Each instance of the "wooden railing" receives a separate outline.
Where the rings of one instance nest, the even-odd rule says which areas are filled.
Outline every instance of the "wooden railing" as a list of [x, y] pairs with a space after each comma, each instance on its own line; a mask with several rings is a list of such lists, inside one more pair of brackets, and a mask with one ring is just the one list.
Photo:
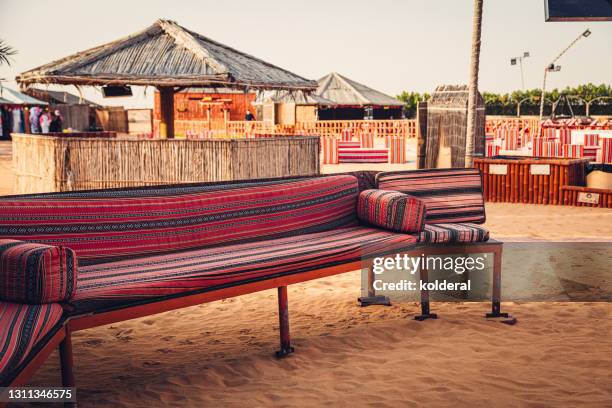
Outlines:
[[332, 120], [328, 121], [302, 122], [296, 124], [295, 128], [297, 134], [316, 134], [322, 136], [333, 136], [340, 137], [343, 131], [348, 130], [354, 133], [366, 132], [374, 134], [375, 137], [396, 136], [407, 138], [411, 138], [416, 137], [416, 120], [364, 120], [342, 121]]
[[527, 132], [531, 134], [532, 136], [539, 135], [540, 131], [540, 120], [537, 118], [502, 118], [499, 117], [495, 118], [486, 118], [485, 133], [493, 133], [499, 129], [517, 129], [521, 134]]
[[[416, 120], [371, 120], [299, 122], [295, 125], [276, 125], [258, 121], [230, 121], [226, 122], [220, 121], [209, 122], [204, 120], [175, 120], [175, 134], [178, 139], [183, 137], [192, 138], [223, 138], [228, 137], [239, 138], [248, 135], [264, 134], [279, 135], [315, 135], [327, 137], [341, 137], [343, 131], [349, 131], [356, 136], [363, 132], [371, 133], [376, 137], [395, 136], [405, 138], [411, 138], [416, 137]], [[154, 126], [157, 131], [159, 121], [155, 120]]]

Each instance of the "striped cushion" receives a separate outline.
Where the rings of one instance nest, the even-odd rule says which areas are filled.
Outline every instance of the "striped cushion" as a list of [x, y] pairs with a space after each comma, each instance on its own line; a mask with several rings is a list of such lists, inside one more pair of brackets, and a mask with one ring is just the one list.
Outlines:
[[18, 303], [0, 302], [0, 386], [7, 386], [36, 353], [46, 342], [47, 339], [61, 327], [62, 307], [58, 304], [27, 305]]
[[12, 240], [0, 240], [0, 300], [5, 301], [34, 304], [63, 302], [68, 300], [73, 296], [76, 289], [76, 257], [73, 251], [69, 248]]
[[394, 190], [420, 198], [425, 202], [427, 209], [426, 222], [431, 223], [465, 222], [480, 223], [485, 222], [485, 210], [482, 192], [481, 176], [478, 169], [429, 169], [425, 170], [390, 172], [382, 172], [377, 175], [377, 188], [387, 190]]
[[455, 243], [464, 243], [483, 242], [489, 240], [489, 231], [479, 225], [466, 223], [460, 224], [453, 224], [447, 223], [445, 224], [426, 224], [423, 231], [420, 233], [419, 240], [420, 243], [436, 243], [440, 244]]
[[385, 190], [373, 190], [362, 191], [359, 196], [357, 211], [358, 218], [362, 221], [377, 226], [394, 231], [411, 233], [412, 232], [419, 232], [423, 229], [426, 210], [423, 201], [405, 194], [393, 191]]
[[355, 177], [342, 175], [325, 177], [205, 185], [159, 187], [155, 189], [134, 189], [27, 196], [0, 199], [0, 237], [4, 237], [70, 247], [77, 253], [81, 265], [149, 254], [302, 234], [333, 229], [356, 224], [356, 205], [358, 189]]
[[389, 149], [363, 148], [342, 148], [338, 147], [338, 157], [339, 163], [387, 163], [389, 156]]
[[359, 141], [339, 141], [338, 144], [338, 149], [353, 148], [353, 149], [356, 148], [358, 149], [362, 147]]
[[82, 267], [79, 271], [78, 289], [74, 301], [76, 314], [126, 306], [134, 302], [152, 301], [162, 296], [180, 296], [186, 293], [215, 289], [220, 287], [262, 280], [284, 275], [294, 274], [349, 262], [376, 255], [382, 255], [413, 247], [417, 240], [417, 235], [399, 234], [373, 228], [358, 226], [265, 241], [237, 244], [126, 260]]

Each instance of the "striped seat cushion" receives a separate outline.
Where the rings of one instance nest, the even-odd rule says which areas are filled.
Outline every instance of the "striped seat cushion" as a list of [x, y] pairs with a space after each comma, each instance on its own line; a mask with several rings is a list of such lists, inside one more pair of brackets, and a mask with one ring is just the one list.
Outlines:
[[154, 253], [178, 251], [187, 249], [274, 238], [328, 230], [356, 224], [357, 180], [351, 175], [206, 185], [159, 187], [155, 189], [133, 189], [10, 197], [0, 199], [0, 237], [68, 247], [76, 252], [80, 265], [95, 263]]
[[72, 297], [76, 289], [76, 257], [73, 251], [69, 248], [12, 240], [6, 240], [0, 239], [0, 300], [4, 301], [33, 304], [50, 303], [57, 303], [67, 301]]
[[389, 149], [363, 148], [342, 148], [338, 147], [338, 157], [339, 163], [388, 163]]
[[381, 227], [393, 231], [410, 233], [422, 231], [424, 224], [426, 209], [423, 201], [417, 198], [401, 193], [394, 191], [373, 189], [362, 191], [359, 196], [357, 210], [358, 218], [365, 223]]
[[363, 146], [361, 146], [359, 141], [346, 141], [340, 140], [342, 141], [338, 141], [338, 149], [350, 148], [357, 149], [361, 148]]
[[0, 302], [0, 386], [7, 386], [36, 353], [40, 347], [44, 346], [49, 338], [61, 328], [63, 310], [59, 304], [52, 304], [30, 305], [6, 302]]
[[134, 302], [153, 301], [165, 296], [179, 296], [190, 293], [308, 271], [359, 260], [363, 257], [386, 254], [413, 247], [417, 240], [417, 235], [399, 234], [373, 228], [357, 226], [285, 238], [194, 250], [184, 252], [139, 258], [82, 267], [79, 271], [78, 290], [73, 302], [76, 314], [128, 306]]
[[483, 242], [489, 240], [489, 231], [483, 227], [475, 224], [465, 223], [460, 224], [447, 223], [443, 224], [426, 224], [423, 231], [419, 234], [419, 242], [422, 243], [442, 244], [455, 243], [468, 243]]
[[377, 175], [377, 188], [387, 190], [394, 190], [420, 198], [425, 202], [427, 209], [426, 222], [431, 223], [455, 223], [460, 222], [483, 223], [485, 219], [485, 209], [482, 191], [481, 176], [478, 169], [429, 169], [425, 170], [390, 172], [382, 172]]

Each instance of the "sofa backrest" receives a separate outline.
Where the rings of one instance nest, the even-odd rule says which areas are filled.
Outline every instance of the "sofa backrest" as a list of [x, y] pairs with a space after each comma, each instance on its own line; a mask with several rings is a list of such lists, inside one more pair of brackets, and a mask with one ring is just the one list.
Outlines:
[[425, 201], [427, 209], [426, 222], [430, 224], [441, 223], [458, 223], [462, 222], [485, 223], [485, 211], [481, 175], [479, 169], [462, 169], [434, 169], [377, 173], [376, 179], [377, 188], [385, 190], [394, 190], [417, 197]]
[[59, 193], [1, 198], [0, 203], [0, 237], [67, 247], [75, 251], [80, 264], [88, 264], [155, 253], [168, 252], [256, 240], [262, 240], [328, 230], [356, 223], [357, 181], [352, 175], [236, 183], [191, 185], [137, 189]]

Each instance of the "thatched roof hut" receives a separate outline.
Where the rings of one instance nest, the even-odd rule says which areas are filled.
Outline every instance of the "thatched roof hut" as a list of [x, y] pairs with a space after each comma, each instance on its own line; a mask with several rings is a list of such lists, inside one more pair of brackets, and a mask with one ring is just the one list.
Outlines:
[[318, 84], [281, 68], [217, 42], [185, 28], [172, 21], [166, 20], [157, 20], [154, 24], [142, 31], [124, 38], [68, 56], [20, 74], [16, 79], [22, 86], [34, 83], [49, 83], [83, 85], [139, 85], [162, 86], [220, 86], [237, 88], [272, 89], [293, 89], [314, 90]]
[[333, 102], [334, 106], [326, 112], [325, 110], [319, 110], [320, 119], [363, 119], [364, 117], [384, 119], [392, 116], [398, 118], [401, 116], [404, 103], [399, 100], [339, 74], [334, 71], [318, 80], [317, 95]]
[[[427, 103], [427, 130], [425, 142], [426, 147], [425, 168], [447, 167], [465, 167], [465, 153], [467, 129], [467, 121], [468, 87], [464, 85], [443, 85], [437, 87]], [[474, 156], [483, 156], [485, 148], [485, 111], [482, 96], [478, 92], [476, 104], [477, 110], [476, 123], [477, 135], [474, 145]]]
[[20, 74], [16, 79], [23, 88], [35, 83], [45, 83], [100, 86], [108, 85], [119, 86], [139, 85], [156, 87], [160, 90], [163, 133], [173, 138], [174, 93], [185, 87], [223, 87], [246, 90], [253, 89], [279, 89], [315, 91], [317, 83], [198, 34], [168, 20], [157, 20], [153, 25], [144, 30], [130, 36], [68, 56]]
[[334, 102], [338, 105], [359, 105], [364, 106], [368, 105], [383, 106], [403, 106], [403, 102], [399, 100], [339, 74], [335, 72], [333, 72], [319, 79], [316, 94]]
[[266, 91], [258, 92], [255, 102], [256, 105], [260, 105], [267, 102], [282, 103], [290, 103], [298, 105], [310, 105], [333, 106], [337, 103], [318, 95], [299, 91], [271, 90], [273, 91]]

